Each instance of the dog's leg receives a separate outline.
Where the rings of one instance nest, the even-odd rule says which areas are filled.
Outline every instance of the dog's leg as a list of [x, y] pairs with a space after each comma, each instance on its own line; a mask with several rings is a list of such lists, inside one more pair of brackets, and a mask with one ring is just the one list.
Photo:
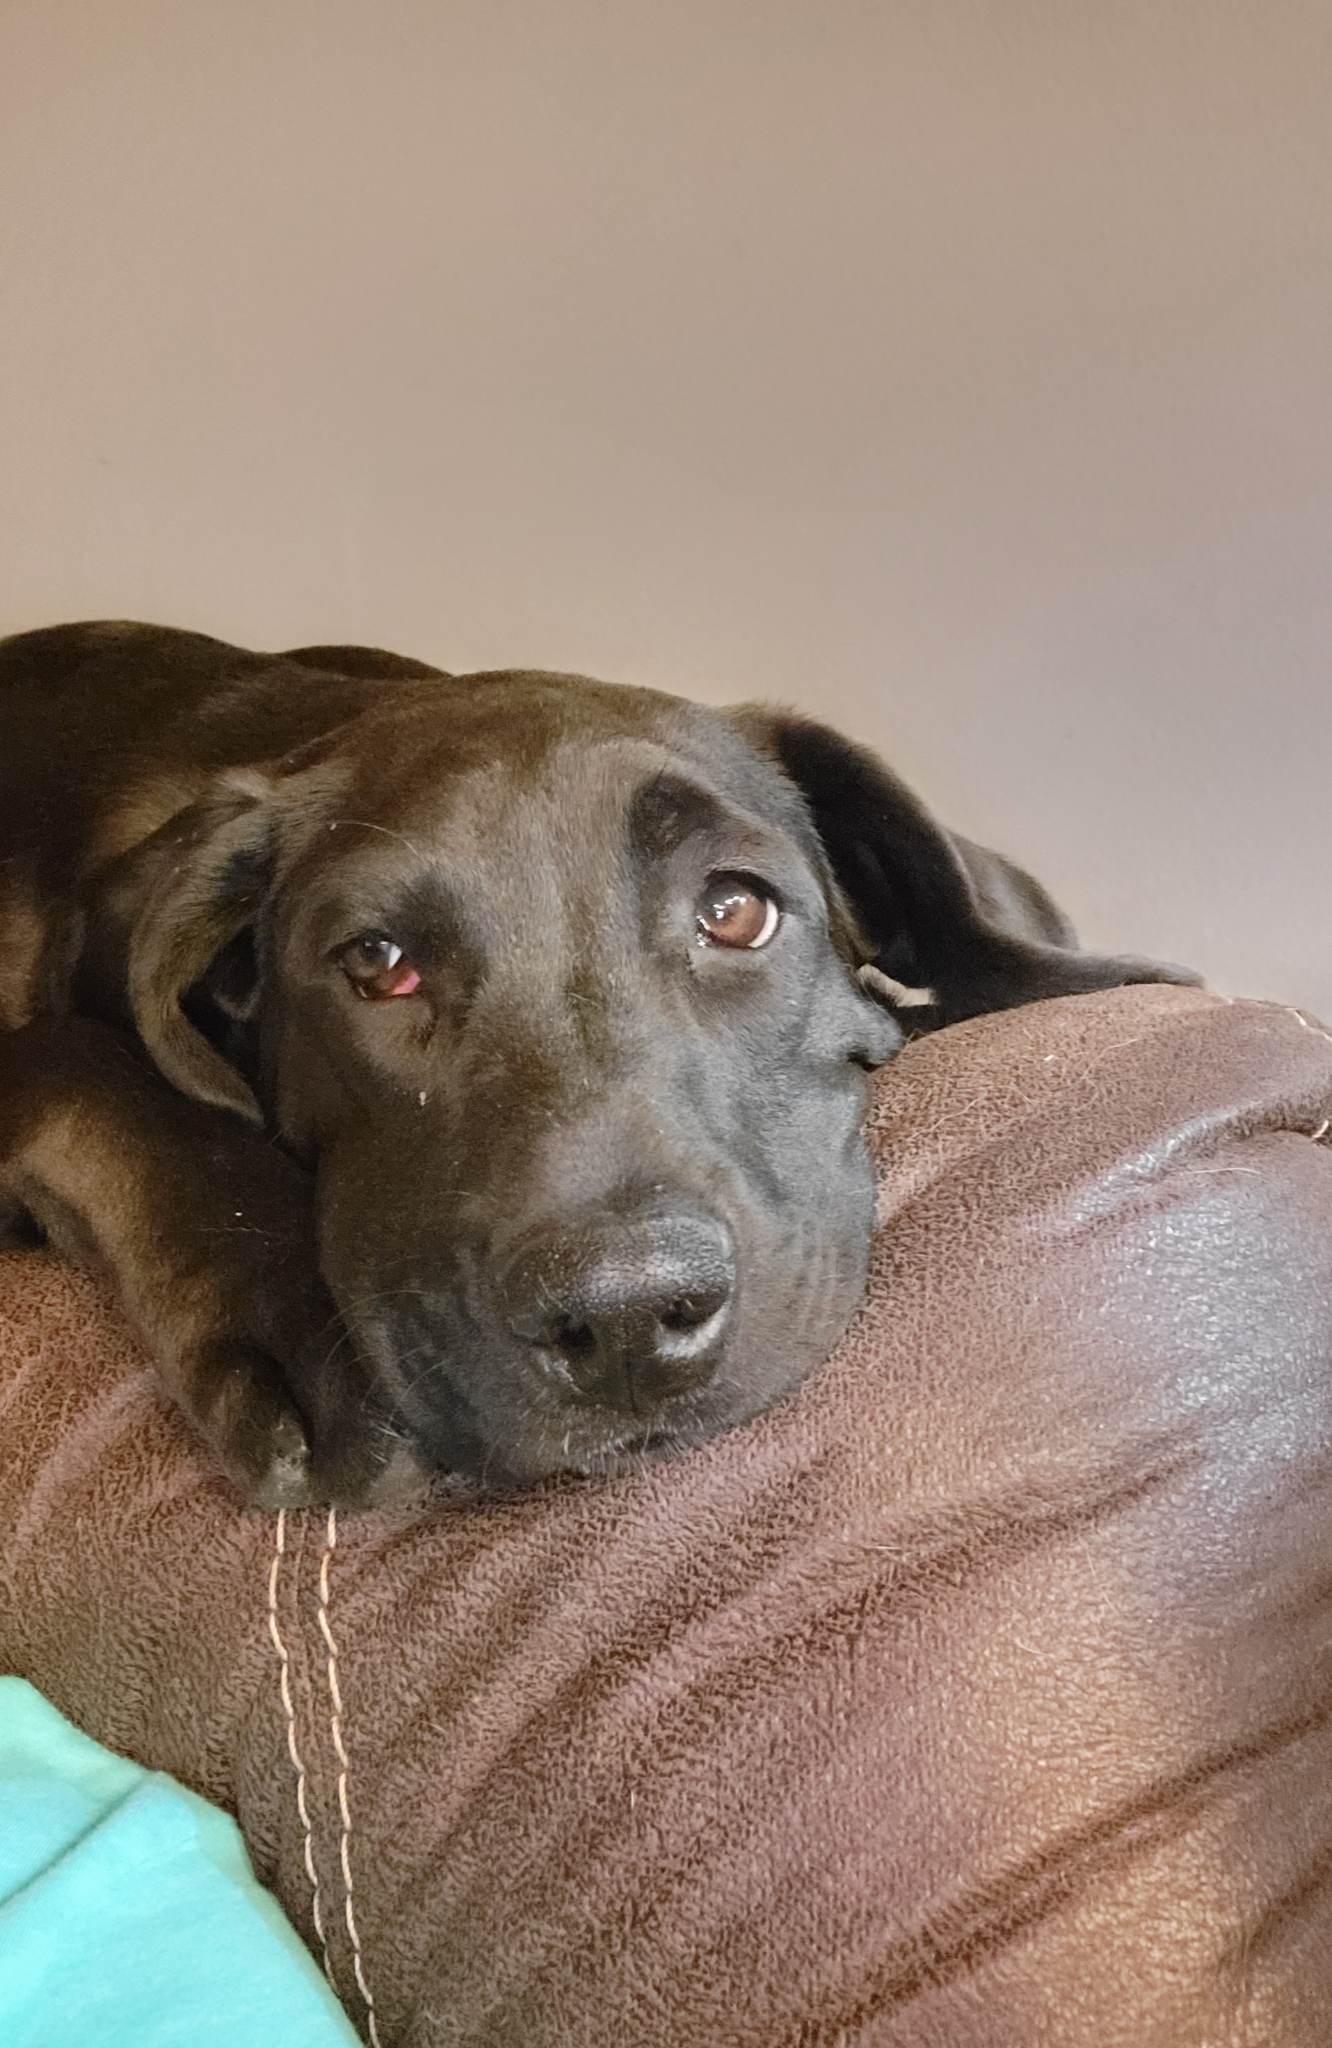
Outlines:
[[249, 1503], [276, 1508], [333, 1498], [354, 1504], [386, 1496], [407, 1477], [384, 1419], [373, 1415], [369, 1386], [319, 1278], [310, 1183], [298, 1165], [265, 1136], [239, 1119], [186, 1098], [161, 1079], [132, 1044], [101, 1025], [77, 1018], [35, 1022], [0, 1037], [0, 1225], [11, 1243], [43, 1235], [58, 1249], [108, 1276], [155, 1360], [161, 1380]]

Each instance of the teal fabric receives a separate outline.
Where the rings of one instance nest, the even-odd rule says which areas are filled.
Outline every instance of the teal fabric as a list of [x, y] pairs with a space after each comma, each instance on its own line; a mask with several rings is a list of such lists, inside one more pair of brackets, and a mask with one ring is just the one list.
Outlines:
[[22, 1680], [0, 1677], [0, 2041], [4, 2048], [218, 2048], [347, 2048], [358, 2039], [276, 1902], [256, 1883], [239, 1832], [228, 1817], [171, 1780], [113, 1755], [83, 1735]]

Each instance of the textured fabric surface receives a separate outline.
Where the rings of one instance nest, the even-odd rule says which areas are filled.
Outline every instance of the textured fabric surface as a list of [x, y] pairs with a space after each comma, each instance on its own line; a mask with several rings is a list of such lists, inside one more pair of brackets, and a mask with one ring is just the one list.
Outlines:
[[866, 1303], [832, 1361], [782, 1408], [687, 1459], [605, 1488], [568, 1486], [516, 1504], [285, 1521], [237, 1511], [154, 1396], [132, 1344], [90, 1284], [39, 1258], [0, 1265], [0, 1664], [26, 1674], [91, 1734], [234, 1808], [258, 1869], [331, 1968], [357, 2027], [377, 2041], [421, 2048], [681, 2048], [1118, 2048], [1323, 2048], [1332, 2004], [1332, 1148], [1332, 1042], [1291, 1011], [1148, 987], [1013, 1011], [913, 1044], [881, 1079], [873, 1115], [881, 1213]]
[[233, 1822], [190, 1792], [102, 1748], [68, 1723], [23, 1680], [0, 1677], [0, 2041], [17, 2048], [258, 2048], [273, 2041], [294, 2048], [354, 2048], [355, 2037], [330, 1991], [268, 1893], [256, 1884]]

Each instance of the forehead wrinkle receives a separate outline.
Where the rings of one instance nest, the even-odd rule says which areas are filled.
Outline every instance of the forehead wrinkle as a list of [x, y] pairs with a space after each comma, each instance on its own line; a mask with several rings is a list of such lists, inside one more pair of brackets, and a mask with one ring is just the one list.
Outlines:
[[663, 767], [638, 786], [629, 804], [628, 833], [636, 849], [649, 857], [665, 858], [697, 832], [717, 829], [725, 820], [725, 807], [711, 791], [686, 778], [673, 767]]

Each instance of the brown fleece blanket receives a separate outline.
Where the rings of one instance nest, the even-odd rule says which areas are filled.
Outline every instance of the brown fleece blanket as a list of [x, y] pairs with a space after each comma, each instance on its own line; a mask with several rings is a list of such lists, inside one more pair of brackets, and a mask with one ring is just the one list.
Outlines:
[[1151, 987], [1014, 1011], [914, 1044], [881, 1080], [872, 1124], [882, 1196], [868, 1300], [834, 1359], [780, 1410], [675, 1465], [486, 1509], [450, 1504], [342, 1521], [238, 1512], [154, 1394], [132, 1343], [89, 1283], [41, 1258], [0, 1261], [0, 1657], [94, 1735], [236, 1810], [258, 1867], [326, 1964], [356, 2024], [385, 2048], [862, 2048], [1324, 2046], [1332, 2012], [1332, 1156], [1332, 1042], [1291, 1011]]

